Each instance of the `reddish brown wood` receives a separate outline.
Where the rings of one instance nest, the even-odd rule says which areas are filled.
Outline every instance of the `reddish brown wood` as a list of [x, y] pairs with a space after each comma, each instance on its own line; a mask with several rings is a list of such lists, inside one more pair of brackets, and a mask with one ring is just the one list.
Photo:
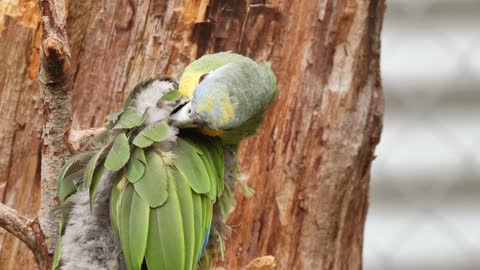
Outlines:
[[[37, 214], [40, 198], [40, 150], [42, 121], [40, 93], [37, 80], [39, 60], [38, 52], [41, 34], [38, 30], [40, 16], [35, 1], [0, 1], [0, 154], [0, 201], [29, 217], [33, 217]], [[35, 262], [34, 257], [26, 246], [20, 241], [0, 228], [0, 269], [19, 269], [19, 266], [31, 266], [26, 269], [34, 269]]]

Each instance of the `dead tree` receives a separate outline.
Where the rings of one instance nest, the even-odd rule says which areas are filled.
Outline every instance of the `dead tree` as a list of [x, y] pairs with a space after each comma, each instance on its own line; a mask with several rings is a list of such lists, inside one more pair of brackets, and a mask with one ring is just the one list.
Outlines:
[[240, 155], [244, 172], [250, 176], [249, 184], [256, 190], [256, 196], [247, 200], [238, 195], [238, 206], [229, 222], [234, 228], [233, 238], [229, 241], [224, 269], [238, 269], [252, 261], [245, 269], [271, 269], [271, 257], [251, 261], [256, 257], [270, 254], [276, 257], [277, 269], [361, 269], [363, 231], [368, 202], [368, 191], [370, 168], [382, 128], [383, 98], [379, 69], [380, 37], [385, 2], [381, 0], [260, 1], [256, 0], [169, 0], [67, 1], [57, 0], [0, 1], [0, 146], [0, 202], [0, 226], [10, 233], [0, 232], [0, 269], [34, 269], [35, 258], [41, 269], [48, 269], [56, 236], [56, 222], [50, 215], [50, 209], [56, 202], [54, 184], [56, 175], [64, 159], [81, 146], [82, 139], [103, 123], [106, 114], [120, 107], [129, 90], [141, 79], [164, 75], [178, 78], [184, 66], [205, 53], [230, 50], [246, 55], [258, 61], [270, 60], [278, 79], [281, 90], [277, 103], [268, 113], [267, 119], [259, 134], [243, 143]]

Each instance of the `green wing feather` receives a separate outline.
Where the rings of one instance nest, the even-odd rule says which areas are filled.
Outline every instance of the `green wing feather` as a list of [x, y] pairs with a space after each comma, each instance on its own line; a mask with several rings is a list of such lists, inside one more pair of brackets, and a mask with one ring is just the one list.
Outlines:
[[60, 202], [64, 202], [70, 195], [76, 192], [82, 181], [84, 176], [84, 172], [87, 165], [89, 161], [95, 153], [95, 152], [90, 151], [73, 156], [63, 165], [57, 178], [57, 191], [60, 201]]
[[125, 133], [120, 133], [116, 138], [106, 158], [104, 166], [108, 169], [112, 171], [119, 171], [128, 161], [130, 157], [130, 149], [128, 139]]
[[184, 269], [185, 265], [185, 242], [182, 218], [179, 201], [174, 180], [169, 177], [169, 189], [168, 187], [169, 197], [164, 205], [151, 210], [150, 221], [150, 228], [146, 258], [147, 265], [149, 269]]
[[202, 250], [204, 238], [203, 229], [203, 214], [202, 199], [203, 195], [201, 195], [197, 194], [193, 192], [192, 196], [194, 211], [194, 223], [195, 225], [194, 230], [195, 238], [195, 242], [194, 246], [195, 248], [193, 253], [194, 259], [193, 265], [191, 269], [195, 269], [194, 267], [200, 259], [200, 255]]
[[77, 160], [75, 157], [72, 157], [63, 165], [59, 173], [59, 176], [57, 177], [56, 186], [57, 191], [60, 191], [62, 185], [66, 183], [64, 183], [66, 177], [70, 171], [70, 170]]
[[53, 270], [57, 270], [60, 266], [61, 259], [62, 253], [62, 242], [61, 237], [64, 231], [64, 227], [66, 223], [67, 219], [64, 214], [60, 219], [59, 222], [59, 237], [56, 244], [54, 257], [52, 263], [52, 268]]
[[133, 194], [135, 191], [132, 185], [127, 184], [123, 192], [119, 210], [118, 213], [119, 231], [121, 243], [124, 259], [127, 269], [132, 270], [137, 269], [134, 264], [132, 257], [132, 252], [130, 248], [130, 242], [136, 241], [134, 239], [130, 239], [129, 227], [130, 223], [130, 217], [132, 209], [131, 205]]
[[76, 192], [77, 192], [78, 182], [80, 182], [83, 178], [83, 174], [81, 171], [77, 171], [72, 173], [65, 177], [60, 185], [60, 189], [58, 190], [58, 194], [60, 202], [64, 202], [69, 196]]
[[143, 129], [133, 140], [133, 144], [139, 147], [145, 148], [152, 145], [155, 142], [159, 142], [164, 140], [170, 136], [171, 131], [169, 125], [165, 121], [161, 121], [154, 124], [148, 126]]
[[203, 194], [207, 194], [210, 190], [210, 181], [208, 173], [204, 163], [200, 157], [198, 152], [194, 145], [185, 140], [178, 138], [176, 147], [172, 150], [176, 157], [175, 164], [176, 168], [180, 171], [187, 180], [192, 188], [196, 193]]
[[145, 171], [145, 165], [137, 159], [131, 159], [128, 164], [127, 171], [127, 178], [131, 183], [135, 183], [140, 180], [143, 175]]
[[184, 269], [187, 270], [192, 269], [196, 263], [196, 259], [195, 252], [196, 248], [195, 245], [196, 241], [195, 228], [195, 220], [196, 218], [194, 210], [194, 201], [193, 197], [194, 195], [189, 185], [183, 175], [176, 170], [175, 175], [176, 190], [178, 197], [182, 220], [184, 237], [185, 247], [185, 265]]
[[128, 232], [129, 233], [131, 257], [134, 265], [135, 269], [140, 269], [143, 262], [146, 250], [147, 244], [147, 240], [149, 229], [149, 222], [150, 208], [146, 201], [143, 201], [138, 194], [134, 192], [132, 197], [131, 208]]
[[214, 167], [212, 157], [211, 157], [209, 152], [205, 150], [207, 149], [201, 149], [204, 150], [200, 155], [199, 155], [207, 171], [210, 182], [210, 190], [207, 194], [210, 200], [215, 201], [217, 197], [217, 184], [218, 180], [217, 178], [217, 174]]
[[224, 156], [223, 149], [221, 141], [217, 139], [218, 140], [207, 140], [205, 143], [204, 147], [207, 148], [210, 155], [217, 174], [217, 189], [218, 197], [222, 196], [225, 187], [224, 182], [224, 169], [225, 171]]
[[93, 173], [91, 184], [89, 188], [90, 206], [92, 210], [94, 203], [96, 195], [96, 192], [101, 179], [106, 172], [106, 168], [104, 166], [100, 165], [94, 170], [94, 175]]
[[121, 203], [125, 188], [126, 188], [127, 180], [125, 176], [122, 176], [113, 187], [112, 190], [110, 198], [110, 219], [113, 230], [117, 233], [119, 232], [119, 215]]
[[146, 164], [145, 171], [142, 177], [139, 181], [134, 184], [135, 189], [142, 199], [146, 201], [152, 208], [160, 206], [165, 203], [169, 194], [167, 190], [167, 181], [168, 175], [166, 165], [160, 156], [151, 149], [146, 155]]
[[130, 129], [138, 126], [142, 124], [145, 119], [143, 116], [136, 111], [135, 107], [128, 107], [121, 115], [117, 123], [113, 128], [114, 129]]

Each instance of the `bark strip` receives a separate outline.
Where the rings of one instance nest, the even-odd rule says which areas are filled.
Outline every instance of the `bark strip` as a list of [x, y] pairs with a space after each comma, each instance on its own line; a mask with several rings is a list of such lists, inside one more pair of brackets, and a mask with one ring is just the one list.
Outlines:
[[56, 218], [52, 216], [51, 209], [56, 203], [56, 178], [61, 167], [65, 160], [70, 154], [68, 143], [69, 132], [72, 118], [71, 99], [72, 77], [70, 67], [71, 59], [65, 26], [65, 2], [58, 0], [40, 0], [39, 5], [41, 10], [43, 35], [40, 51], [40, 70], [39, 77], [41, 94], [43, 101], [43, 113], [45, 121], [42, 136], [43, 141], [42, 150], [41, 173], [41, 203], [39, 213], [39, 219], [42, 230], [47, 239], [45, 244], [50, 252], [53, 253], [58, 231]]

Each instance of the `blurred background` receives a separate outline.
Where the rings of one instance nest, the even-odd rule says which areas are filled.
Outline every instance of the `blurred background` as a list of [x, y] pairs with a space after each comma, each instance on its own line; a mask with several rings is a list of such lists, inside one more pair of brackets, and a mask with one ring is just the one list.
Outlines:
[[381, 63], [385, 96], [385, 124], [381, 142], [377, 150], [377, 158], [373, 165], [371, 187], [371, 199], [365, 234], [364, 270], [423, 269], [480, 269], [480, 36], [480, 0], [388, 0], [384, 24]]

